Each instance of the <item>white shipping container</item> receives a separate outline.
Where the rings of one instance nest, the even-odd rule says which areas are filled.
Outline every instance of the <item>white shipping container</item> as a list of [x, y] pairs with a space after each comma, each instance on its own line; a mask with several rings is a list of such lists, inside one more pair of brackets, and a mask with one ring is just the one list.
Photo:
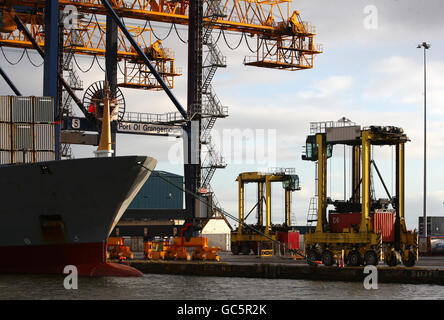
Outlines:
[[12, 122], [19, 123], [32, 123], [33, 121], [33, 97], [29, 97], [13, 96], [12, 99]]
[[51, 97], [35, 97], [34, 100], [34, 122], [37, 123], [53, 123], [54, 121], [54, 107], [53, 98]]
[[9, 151], [0, 151], [0, 164], [10, 164], [11, 162], [11, 152]]
[[13, 154], [13, 159], [12, 163], [32, 163], [33, 161], [33, 152], [31, 151], [14, 151]]
[[0, 121], [6, 122], [10, 122], [11, 120], [11, 114], [10, 101], [11, 97], [9, 96], [0, 96]]
[[0, 150], [11, 150], [11, 125], [8, 123], [0, 123]]
[[55, 160], [55, 152], [49, 151], [36, 151], [35, 155], [35, 161], [38, 162], [52, 161]]
[[52, 124], [35, 124], [34, 126], [35, 140], [35, 150], [38, 151], [54, 151], [55, 149], [54, 136], [54, 125]]
[[13, 126], [13, 134], [12, 138], [13, 142], [13, 149], [16, 150], [32, 150], [33, 148], [34, 141], [33, 136], [33, 129], [31, 124], [22, 124], [14, 123]]

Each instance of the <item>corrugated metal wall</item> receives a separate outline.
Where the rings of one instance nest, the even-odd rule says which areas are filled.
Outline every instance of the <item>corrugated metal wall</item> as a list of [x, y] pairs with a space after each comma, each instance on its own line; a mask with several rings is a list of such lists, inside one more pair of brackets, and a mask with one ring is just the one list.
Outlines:
[[34, 122], [37, 123], [53, 123], [54, 121], [54, 110], [53, 99], [50, 97], [35, 97], [34, 104]]
[[32, 123], [33, 121], [33, 97], [12, 96], [12, 122], [19, 123]]
[[54, 140], [54, 126], [51, 124], [35, 124], [34, 126], [35, 138], [35, 149], [39, 151], [51, 151], [55, 149]]
[[10, 97], [11, 96], [0, 96], [0, 121], [3, 122], [10, 122], [11, 120], [10, 98]]
[[10, 123], [0, 123], [0, 150], [10, 150], [11, 148], [11, 127]]
[[[163, 178], [167, 179], [176, 185], [183, 187], [183, 178], [182, 176], [162, 171], [155, 171], [156, 174], [151, 174], [149, 178], [134, 199], [129, 208], [134, 209], [183, 209], [183, 192], [174, 186], [162, 179]], [[157, 176], [157, 174], [161, 175], [162, 177]]]

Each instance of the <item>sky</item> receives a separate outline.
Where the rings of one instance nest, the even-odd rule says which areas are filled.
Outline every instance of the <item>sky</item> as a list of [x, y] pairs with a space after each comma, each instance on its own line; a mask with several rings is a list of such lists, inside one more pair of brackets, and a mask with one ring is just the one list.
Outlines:
[[[444, 214], [444, 172], [441, 168], [441, 162], [444, 157], [444, 139], [441, 135], [444, 124], [444, 48], [443, 40], [444, 26], [441, 15], [444, 5], [441, 0], [375, 0], [371, 1], [353, 0], [295, 0], [290, 5], [290, 11], [298, 10], [303, 20], [316, 26], [315, 42], [323, 45], [324, 52], [316, 56], [313, 69], [295, 72], [243, 66], [244, 56], [252, 55], [244, 41], [237, 50], [231, 50], [221, 39], [217, 44], [227, 59], [227, 68], [219, 68], [212, 81], [212, 86], [223, 105], [228, 107], [229, 116], [216, 122], [213, 136], [215, 144], [222, 150], [228, 164], [226, 169], [217, 170], [211, 183], [224, 210], [237, 216], [237, 185], [235, 180], [240, 172], [260, 170], [269, 167], [294, 168], [300, 178], [301, 190], [292, 194], [292, 216], [298, 225], [305, 225], [310, 201], [315, 191], [314, 163], [300, 160], [306, 137], [310, 132], [310, 122], [333, 121], [345, 117], [362, 126], [387, 125], [402, 127], [411, 140], [406, 146], [406, 220], [408, 229], [418, 228], [418, 217], [423, 215], [423, 178], [424, 126], [423, 49], [417, 49], [417, 45], [425, 41], [433, 46], [427, 52], [427, 216], [440, 216]], [[158, 159], [157, 169], [183, 174], [183, 166], [180, 161], [181, 140], [175, 138], [119, 135], [117, 139], [117, 155], [142, 154]], [[9, 75], [24, 95], [42, 95], [42, 67], [34, 67], [26, 57], [12, 67], [0, 54], [0, 65]], [[176, 111], [165, 92], [122, 89], [126, 99], [127, 111], [157, 113]], [[183, 69], [183, 76], [176, 78], [173, 93], [184, 106], [186, 101], [187, 48], [173, 32], [162, 44], [176, 53], [175, 65]], [[341, 146], [334, 149], [333, 157], [328, 164], [328, 196], [339, 200], [344, 198], [344, 150]], [[374, 157], [392, 195], [394, 190], [393, 148], [374, 147]], [[284, 215], [283, 206], [284, 198], [281, 186], [273, 186], [272, 223], [282, 223]], [[88, 73], [79, 72], [86, 88], [95, 81], [104, 79], [104, 74], [96, 64]], [[243, 143], [242, 156], [227, 146], [227, 135], [237, 131], [244, 134], [239, 142]], [[246, 186], [246, 210], [250, 210], [256, 203], [254, 186]], [[74, 151], [77, 158], [93, 156], [93, 147], [75, 146]], [[346, 149], [346, 196], [350, 197], [350, 151]], [[15, 62], [20, 58], [21, 50], [4, 48], [4, 53], [10, 62]], [[169, 31], [169, 25], [153, 23], [157, 36], [163, 38]], [[91, 63], [91, 57], [78, 57], [78, 64], [86, 70]], [[239, 34], [228, 34], [227, 41], [233, 48], [239, 41]], [[378, 197], [387, 198], [375, 175], [375, 190]], [[0, 94], [13, 94], [2, 80], [0, 87]], [[33, 52], [28, 55], [34, 64], [40, 64], [42, 59]], [[187, 37], [186, 28], [179, 26], [178, 31], [182, 39]], [[259, 157], [254, 152], [265, 148], [265, 157]], [[253, 213], [248, 223], [255, 220]], [[105, 60], [99, 60], [103, 68]]]

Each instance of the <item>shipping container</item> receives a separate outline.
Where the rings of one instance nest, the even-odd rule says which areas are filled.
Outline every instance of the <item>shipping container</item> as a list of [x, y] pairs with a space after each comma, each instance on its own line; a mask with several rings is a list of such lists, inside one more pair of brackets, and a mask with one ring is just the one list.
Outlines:
[[35, 142], [35, 150], [38, 151], [54, 151], [55, 149], [54, 134], [54, 125], [52, 124], [34, 124]]
[[34, 141], [33, 128], [31, 124], [15, 123], [13, 123], [13, 131], [13, 149], [14, 151], [25, 150], [32, 150], [34, 146]]
[[[373, 227], [375, 232], [381, 231], [382, 237], [383, 242], [390, 242], [394, 241], [394, 210], [376, 210], [375, 213], [371, 213], [370, 216], [373, 222]], [[329, 217], [329, 223], [331, 231], [340, 233], [344, 231], [344, 229], [348, 229], [352, 228], [356, 231], [358, 230], [361, 222], [361, 213], [338, 213], [330, 212]]]
[[[437, 236], [444, 235], [444, 217], [436, 216], [428, 216], [427, 219], [427, 235], [432, 236]], [[418, 226], [419, 234], [422, 235], [424, 234], [423, 227], [423, 217], [419, 217], [419, 222]]]
[[0, 151], [0, 164], [10, 164], [11, 162], [11, 152], [9, 151]]
[[11, 149], [11, 125], [8, 123], [0, 123], [0, 150], [5, 150], [10, 151]]
[[286, 244], [286, 249], [299, 249], [299, 232], [297, 231], [291, 231], [287, 232], [279, 232], [278, 234], [278, 238], [280, 242]]
[[12, 122], [19, 123], [32, 123], [33, 121], [33, 97], [12, 96]]
[[11, 97], [9, 96], [0, 96], [0, 122], [10, 122], [11, 120], [11, 106], [10, 108], [11, 101]]
[[35, 154], [35, 161], [38, 162], [52, 161], [55, 160], [55, 152], [51, 151], [36, 151]]
[[13, 159], [12, 163], [29, 163], [34, 161], [34, 155], [32, 151], [14, 151], [13, 154]]
[[382, 242], [394, 242], [394, 222], [395, 216], [393, 210], [376, 210], [373, 216], [373, 224], [375, 232], [381, 231], [382, 235]]
[[34, 97], [34, 122], [37, 123], [53, 123], [54, 121], [54, 107], [53, 98], [51, 97]]
[[352, 140], [359, 139], [361, 134], [361, 127], [359, 126], [349, 126], [345, 127], [336, 127], [326, 128], [326, 141], [329, 142], [333, 142], [348, 141]]
[[344, 231], [343, 229], [352, 228], [350, 227], [359, 228], [360, 223], [361, 221], [361, 213], [343, 213], [329, 212], [329, 222], [330, 230], [333, 232], [340, 233]]

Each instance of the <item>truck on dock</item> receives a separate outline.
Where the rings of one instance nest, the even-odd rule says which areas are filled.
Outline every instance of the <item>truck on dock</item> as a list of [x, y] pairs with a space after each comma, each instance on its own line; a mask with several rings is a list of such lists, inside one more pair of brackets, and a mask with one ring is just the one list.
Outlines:
[[[317, 162], [317, 222], [315, 231], [305, 235], [305, 241], [307, 261], [320, 261], [327, 266], [333, 265], [339, 257], [343, 257], [345, 264], [354, 266], [365, 265], [376, 265], [383, 259], [388, 266], [395, 266], [402, 262], [405, 266], [410, 267], [414, 265], [418, 259], [418, 235], [416, 231], [410, 231], [406, 230], [404, 197], [405, 179], [405, 165], [404, 161], [405, 145], [409, 140], [401, 128], [382, 126], [373, 126], [363, 129], [359, 126], [332, 127], [326, 127], [321, 131], [307, 137], [305, 153], [302, 157], [303, 160]], [[332, 156], [333, 146], [340, 144], [352, 146], [352, 197], [346, 201], [333, 201], [327, 197], [327, 159]], [[371, 154], [373, 145], [380, 146], [394, 146], [396, 150], [396, 194], [391, 196]], [[381, 181], [387, 194], [388, 199], [375, 199], [371, 187], [371, 168], [372, 164]], [[327, 220], [327, 205], [333, 205], [335, 209], [330, 212]]]

